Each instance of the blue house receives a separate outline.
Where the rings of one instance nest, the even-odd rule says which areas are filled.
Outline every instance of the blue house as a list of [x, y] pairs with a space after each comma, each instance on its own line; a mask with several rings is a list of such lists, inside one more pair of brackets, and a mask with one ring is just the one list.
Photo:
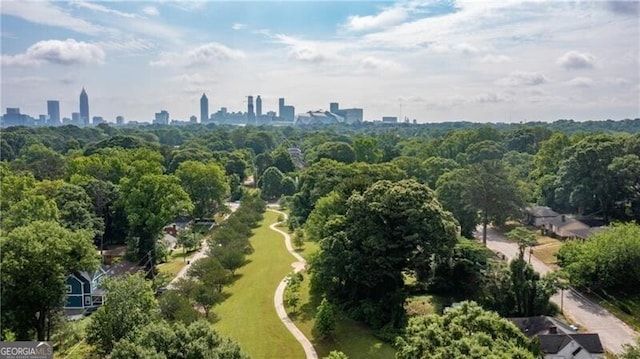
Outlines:
[[103, 278], [107, 276], [107, 272], [103, 266], [100, 266], [94, 273], [90, 274], [86, 272], [74, 272], [67, 276], [66, 285], [67, 287], [66, 302], [63, 308], [69, 317], [71, 317], [83, 314], [87, 309], [97, 309], [104, 301], [104, 290], [100, 287], [100, 283]]

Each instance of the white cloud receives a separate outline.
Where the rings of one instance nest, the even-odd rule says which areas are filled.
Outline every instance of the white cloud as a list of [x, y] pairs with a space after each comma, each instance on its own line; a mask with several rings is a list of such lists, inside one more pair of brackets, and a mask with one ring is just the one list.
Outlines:
[[44, 1], [25, 1], [3, 0], [0, 9], [0, 13], [4, 15], [9, 15], [18, 17], [33, 23], [45, 25], [65, 28], [76, 32], [94, 35], [103, 32], [103, 28], [82, 19], [78, 19], [51, 3]]
[[73, 39], [68, 39], [64, 41], [54, 40], [47, 40], [38, 42], [28, 48], [24, 54], [2, 56], [2, 64], [8, 66], [36, 66], [45, 63], [50, 63], [68, 66], [71, 65], [79, 65], [95, 63], [100, 64], [104, 62], [105, 54], [103, 50], [100, 46], [93, 44], [84, 42], [80, 42]]
[[193, 49], [184, 54], [172, 52], [166, 52], [161, 54], [159, 59], [151, 61], [149, 65], [158, 67], [171, 66], [198, 67], [205, 66], [219, 62], [234, 60], [239, 60], [246, 57], [243, 51], [231, 48], [219, 43], [212, 42], [200, 46]]
[[556, 62], [559, 65], [567, 69], [586, 69], [594, 67], [595, 59], [593, 55], [586, 53], [581, 53], [577, 51], [569, 51], [557, 59]]
[[497, 64], [509, 62], [511, 61], [511, 57], [504, 55], [500, 55], [488, 54], [483, 57], [481, 61], [486, 63], [490, 63]]
[[319, 63], [340, 58], [337, 55], [341, 50], [350, 44], [340, 42], [320, 41], [315, 41], [305, 40], [282, 34], [272, 34], [268, 31], [261, 31], [260, 33], [272, 39], [277, 43], [284, 45], [288, 50], [289, 58], [296, 61], [311, 63]]
[[246, 24], [239, 23], [235, 23], [232, 25], [232, 29], [235, 30], [240, 30], [248, 28]]
[[382, 59], [376, 57], [370, 56], [366, 56], [360, 60], [360, 65], [364, 70], [385, 71], [397, 71], [402, 70], [402, 66], [399, 64], [393, 61]]
[[547, 78], [543, 74], [536, 72], [529, 72], [517, 71], [511, 73], [508, 77], [498, 80], [497, 83], [501, 85], [511, 86], [515, 87], [524, 86], [534, 86], [542, 84], [548, 82]]
[[593, 80], [591, 78], [585, 77], [577, 77], [567, 81], [568, 85], [576, 87], [589, 87], [593, 84]]
[[497, 103], [506, 102], [510, 101], [510, 98], [502, 94], [500, 94], [493, 92], [489, 92], [479, 95], [474, 98], [474, 101], [478, 103]]
[[358, 32], [363, 31], [367, 31], [385, 27], [397, 24], [401, 22], [407, 18], [408, 14], [406, 9], [399, 7], [393, 7], [384, 10], [376, 15], [359, 16], [355, 15], [349, 17], [346, 24], [342, 27], [348, 31], [354, 31]]
[[84, 8], [99, 12], [107, 13], [116, 15], [127, 18], [136, 18], [137, 15], [129, 13], [124, 12], [107, 7], [103, 5], [87, 1], [76, 0], [72, 2], [73, 5]]
[[143, 13], [149, 16], [157, 16], [160, 14], [158, 9], [154, 6], [145, 6], [142, 10]]

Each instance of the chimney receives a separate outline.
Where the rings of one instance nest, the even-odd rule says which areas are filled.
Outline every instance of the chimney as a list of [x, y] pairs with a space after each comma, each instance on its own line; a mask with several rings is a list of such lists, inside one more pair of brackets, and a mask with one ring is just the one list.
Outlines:
[[548, 329], [548, 334], [558, 334], [557, 331], [557, 327], [555, 326], [550, 326]]
[[561, 215], [561, 219], [563, 223], [564, 222], [566, 221], [566, 217], [563, 213], [563, 215]]

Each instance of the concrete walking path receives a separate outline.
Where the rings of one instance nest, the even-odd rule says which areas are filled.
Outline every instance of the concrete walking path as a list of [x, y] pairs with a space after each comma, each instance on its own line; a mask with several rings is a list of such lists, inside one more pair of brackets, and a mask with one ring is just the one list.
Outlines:
[[[555, 294], [550, 300], [560, 306], [562, 302], [564, 314], [584, 327], [587, 332], [598, 333], [605, 349], [618, 355], [622, 352], [624, 344], [634, 344], [638, 334], [631, 328], [604, 308], [590, 300], [572, 288], [561, 294]], [[502, 234], [491, 228], [487, 228], [487, 247], [504, 255], [510, 261], [518, 255], [518, 245], [510, 241]], [[543, 275], [554, 270], [533, 256], [530, 263], [536, 271]], [[482, 230], [479, 226], [476, 235], [481, 241], [482, 235]]]
[[[279, 283], [274, 296], [274, 305], [277, 313], [280, 319], [288, 330], [292, 333], [298, 342], [302, 345], [307, 359], [317, 359], [318, 355], [309, 339], [299, 330], [288, 316], [284, 307], [283, 299], [285, 290], [287, 285], [287, 276]], [[296, 252], [295, 252], [291, 243], [291, 238], [289, 234], [275, 227], [282, 222], [278, 222], [271, 225], [269, 228], [283, 235], [285, 239], [285, 244], [288, 251], [298, 260], [292, 264], [295, 273], [302, 271], [306, 265], [306, 260]], [[268, 210], [283, 215], [286, 220], [287, 218], [287, 214], [283, 212], [269, 208]]]

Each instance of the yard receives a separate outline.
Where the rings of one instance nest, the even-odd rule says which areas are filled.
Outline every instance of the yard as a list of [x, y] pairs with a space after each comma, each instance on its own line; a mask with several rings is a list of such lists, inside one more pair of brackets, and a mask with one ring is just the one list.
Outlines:
[[232, 338], [238, 342], [245, 352], [253, 358], [304, 358], [304, 353], [302, 347], [285, 327], [276, 314], [274, 306], [274, 296], [275, 290], [280, 281], [291, 271], [291, 264], [295, 260], [284, 247], [284, 238], [280, 234], [269, 229], [269, 225], [276, 222], [278, 215], [272, 212], [266, 212], [260, 227], [254, 230], [254, 235], [250, 240], [254, 248], [254, 253], [248, 256], [249, 263], [237, 271], [237, 280], [225, 291], [231, 296], [213, 310], [219, 319], [213, 326], [222, 335]]
[[557, 260], [556, 255], [559, 249], [562, 245], [562, 242], [556, 239], [546, 236], [538, 235], [537, 240], [537, 245], [533, 247], [533, 255], [538, 259], [547, 265], [554, 269], [558, 269]]
[[186, 262], [195, 254], [196, 250], [188, 252], [185, 254], [181, 248], [175, 250], [167, 257], [167, 262], [156, 265], [159, 273], [168, 275], [172, 279], [177, 275], [184, 266], [186, 266]]

